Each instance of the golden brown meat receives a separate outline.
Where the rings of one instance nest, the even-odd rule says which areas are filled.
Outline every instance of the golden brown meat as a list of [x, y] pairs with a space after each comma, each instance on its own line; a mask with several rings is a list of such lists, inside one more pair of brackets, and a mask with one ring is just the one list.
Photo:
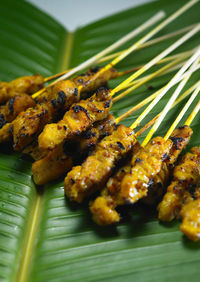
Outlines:
[[158, 216], [160, 220], [165, 221], [172, 221], [175, 217], [179, 217], [179, 213], [183, 202], [191, 197], [189, 189], [198, 182], [200, 173], [199, 174], [200, 151], [200, 147], [192, 148], [192, 153], [187, 153], [182, 158], [178, 165], [174, 168], [173, 175], [173, 179], [170, 185], [168, 186], [167, 191], [158, 207]]
[[190, 199], [187, 199], [187, 203], [182, 205], [182, 207], [180, 211], [180, 215], [182, 222], [180, 226], [180, 230], [191, 240], [196, 241], [200, 240], [200, 187], [195, 187], [195, 192], [191, 195]]
[[16, 151], [22, 150], [26, 146], [32, 142], [35, 136], [39, 135], [42, 130], [47, 123], [51, 123], [57, 120], [58, 115], [59, 115], [64, 111], [68, 110], [72, 104], [78, 102], [82, 96], [83, 98], [86, 92], [95, 90], [99, 87], [106, 84], [109, 79], [116, 77], [117, 73], [115, 69], [108, 70], [101, 75], [97, 80], [90, 82], [90, 78], [99, 70], [97, 69], [93, 69], [71, 80], [61, 81], [55, 84], [55, 86], [42, 95], [37, 98], [38, 104], [33, 108], [21, 113], [18, 117], [16, 121], [13, 126], [14, 130], [13, 132], [14, 146]]
[[94, 122], [104, 119], [108, 114], [112, 105], [112, 98], [109, 93], [105, 88], [100, 88], [92, 97], [85, 100], [82, 100], [78, 103], [71, 106], [70, 110], [66, 112], [62, 120], [57, 123], [50, 124], [46, 125], [43, 131], [40, 135], [38, 139], [39, 147], [43, 149], [48, 149], [52, 150], [66, 139], [71, 138], [76, 135], [78, 135], [85, 131], [90, 127], [91, 127]]
[[[42, 185], [50, 181], [59, 177], [67, 172], [72, 166], [72, 162], [79, 162], [83, 160], [88, 154], [94, 150], [95, 146], [100, 140], [106, 136], [110, 135], [113, 131], [115, 126], [115, 121], [114, 116], [110, 115], [105, 119], [96, 123], [93, 128], [89, 129], [82, 135], [56, 147], [55, 149], [51, 151], [44, 157], [38, 161], [34, 162], [32, 168], [34, 182], [38, 185]], [[35, 157], [38, 157], [38, 153], [37, 155], [34, 150], [31, 154]]]
[[128, 153], [130, 153], [132, 147], [136, 141], [133, 131], [123, 125], [119, 125], [116, 129], [111, 135], [104, 138], [101, 142], [97, 144], [96, 148], [92, 155], [87, 158], [84, 163], [80, 166], [73, 167], [71, 171], [66, 175], [64, 186], [66, 195], [72, 200], [74, 200], [78, 202], [82, 202], [85, 197], [89, 195], [102, 188], [113, 171], [113, 170], [120, 160], [127, 156]]
[[3, 103], [7, 102], [11, 97], [15, 96], [20, 93], [32, 94], [37, 91], [41, 89], [43, 86], [44, 81], [44, 77], [40, 75], [34, 75], [30, 76], [24, 76], [16, 79], [10, 82], [0, 82], [0, 104]]
[[184, 126], [178, 128], [174, 130], [170, 137], [173, 143], [168, 156], [162, 164], [161, 171], [156, 175], [154, 177], [151, 182], [151, 184], [149, 188], [147, 197], [143, 199], [143, 202], [147, 204], [155, 204], [156, 201], [160, 199], [163, 194], [166, 184], [169, 179], [169, 176], [174, 166], [174, 165], [183, 149], [187, 146], [193, 133], [192, 129], [188, 126]]
[[[5, 121], [10, 122], [14, 120], [19, 113], [27, 109], [27, 108], [35, 106], [35, 102], [29, 95], [22, 93], [21, 93], [9, 99], [6, 105], [0, 106], [0, 116], [4, 118]], [[1, 123], [0, 126], [1, 128]]]
[[[121, 182], [123, 178], [126, 174], [131, 172], [131, 163], [129, 160], [128, 163], [122, 167], [118, 169], [114, 176], [110, 177], [105, 187], [101, 192], [101, 196], [97, 197], [94, 201], [90, 203], [90, 210], [92, 214], [93, 218], [94, 221], [99, 225], [108, 225], [116, 223], [120, 221], [120, 217], [119, 213], [115, 210], [116, 207], [122, 204], [124, 204], [123, 199], [120, 198], [120, 194]], [[134, 144], [131, 154], [132, 155], [133, 155], [140, 149], [140, 145], [138, 141]]]
[[[100, 196], [91, 204], [90, 209], [93, 215], [93, 218], [96, 223], [100, 225], [106, 225], [115, 223], [119, 221], [120, 217], [115, 208], [119, 205], [124, 204], [124, 201], [120, 197], [121, 182], [125, 175], [131, 173], [131, 162], [128, 163], [122, 167], [116, 172], [114, 176], [109, 179], [105, 187], [102, 191]], [[178, 157], [178, 156], [183, 149], [188, 143], [192, 134], [192, 130], [189, 126], [185, 126], [174, 130], [170, 138], [174, 142], [167, 157], [163, 162], [161, 168], [160, 172], [152, 178], [149, 184], [147, 197], [143, 198], [143, 202], [146, 204], [154, 204], [162, 196], [165, 185], [167, 180], [168, 180], [170, 171], [172, 166]], [[133, 149], [132, 156], [140, 149], [139, 143], [136, 143]]]
[[12, 123], [7, 123], [1, 128], [0, 129], [0, 143], [7, 142], [11, 140], [12, 136]]
[[131, 162], [132, 166], [131, 173], [126, 175], [122, 180], [120, 192], [120, 196], [125, 202], [130, 203], [134, 203], [140, 199], [146, 197], [148, 192], [148, 188], [151, 183], [152, 179], [160, 170], [163, 162], [168, 155], [172, 145], [172, 141], [170, 140], [165, 141], [162, 137], [156, 137], [151, 141], [143, 148], [141, 147], [139, 151], [134, 155]]

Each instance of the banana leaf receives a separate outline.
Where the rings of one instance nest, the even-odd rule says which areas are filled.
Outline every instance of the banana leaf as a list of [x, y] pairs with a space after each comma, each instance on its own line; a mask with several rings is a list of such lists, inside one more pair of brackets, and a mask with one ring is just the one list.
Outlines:
[[[63, 178], [39, 188], [34, 185], [31, 174], [31, 161], [18, 154], [13, 152], [6, 146], [1, 145], [0, 152], [0, 281], [108, 281], [159, 281], [199, 281], [200, 267], [199, 243], [190, 242], [179, 232], [179, 222], [175, 221], [169, 224], [160, 224], [156, 217], [156, 208], [138, 205], [121, 209], [122, 221], [118, 226], [100, 228], [94, 224], [89, 213], [87, 200], [83, 205], [77, 205], [70, 202], [64, 197], [63, 184]], [[56, 21], [30, 4], [23, 1], [2, 0], [0, 4], [1, 15], [0, 20], [1, 27], [0, 32], [0, 79], [6, 81], [22, 75], [38, 73], [48, 76], [52, 74], [77, 65], [104, 48], [145, 21], [162, 8], [169, 15], [188, 1], [172, 0], [160, 0], [119, 13], [78, 29], [73, 33], [69, 33]], [[153, 80], [149, 85], [143, 86], [114, 105], [112, 111], [114, 115], [118, 116], [168, 82], [172, 74], [168, 74]], [[119, 64], [118, 69], [125, 69], [145, 63], [170, 45], [176, 39], [171, 39], [148, 48], [137, 51]], [[161, 35], [199, 21], [200, 4], [198, 3], [186, 13], [157, 34]], [[166, 131], [183, 105], [185, 101], [168, 114], [157, 133], [162, 136]], [[194, 134], [187, 150], [192, 146], [200, 144], [199, 131], [200, 121], [198, 115], [192, 124]], [[199, 33], [176, 50], [175, 53], [194, 48], [200, 43]], [[142, 125], [162, 109], [172, 91], [170, 91], [147, 117]], [[142, 110], [123, 121], [125, 125], [130, 125]], [[191, 78], [186, 87], [198, 80], [198, 73]], [[114, 88], [123, 78], [112, 81], [108, 85]], [[188, 112], [181, 123], [188, 117]], [[140, 139], [144, 138], [145, 133]]]

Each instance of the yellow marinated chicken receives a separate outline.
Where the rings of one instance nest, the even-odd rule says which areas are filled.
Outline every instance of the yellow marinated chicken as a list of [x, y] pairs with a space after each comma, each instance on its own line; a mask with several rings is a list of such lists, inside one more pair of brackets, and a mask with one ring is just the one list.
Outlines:
[[119, 162], [129, 154], [132, 148], [136, 141], [133, 130], [122, 125], [118, 125], [110, 136], [105, 137], [102, 141], [98, 143], [94, 152], [83, 162], [82, 166], [77, 166], [73, 167], [71, 171], [67, 175], [65, 179], [64, 186], [66, 195], [72, 200], [79, 202], [82, 202], [85, 197], [89, 195], [102, 188]]
[[43, 88], [44, 78], [43, 76], [39, 75], [35, 74], [37, 75], [26, 76], [20, 77], [10, 82], [0, 82], [0, 104], [7, 102], [11, 97], [15, 96], [20, 93], [32, 94], [37, 91]]
[[156, 137], [149, 142], [144, 148], [141, 147], [139, 151], [133, 156], [131, 163], [132, 167], [131, 169], [131, 173], [125, 175], [122, 180], [120, 192], [120, 196], [125, 202], [130, 203], [134, 203], [140, 199], [146, 197], [148, 192], [149, 183], [151, 183], [151, 179], [157, 174], [159, 173], [161, 169], [162, 163], [168, 155], [172, 146], [172, 141], [170, 140], [165, 141], [162, 137]]
[[[103, 138], [109, 135], [113, 132], [115, 125], [115, 121], [114, 116], [110, 115], [102, 121], [96, 123], [93, 128], [89, 129], [80, 136], [62, 144], [58, 146], [53, 150], [49, 152], [46, 156], [37, 161], [33, 163], [32, 168], [34, 182], [38, 185], [42, 185], [50, 181], [59, 177], [64, 174], [72, 167], [72, 163], [76, 162], [80, 162], [90, 153], [95, 149], [95, 145]], [[33, 151], [35, 156], [37, 157], [36, 153]]]
[[[101, 196], [98, 196], [94, 201], [90, 203], [90, 210], [92, 214], [93, 218], [94, 221], [99, 225], [108, 225], [116, 223], [120, 221], [120, 215], [115, 209], [117, 206], [123, 204], [123, 200], [120, 197], [120, 192], [121, 182], [124, 176], [131, 171], [131, 163], [129, 160], [128, 163], [122, 167], [118, 169], [114, 176], [110, 177], [105, 187], [101, 192]], [[140, 145], [138, 141], [137, 140], [133, 147], [131, 154], [133, 155], [140, 149]], [[130, 155], [129, 158], [130, 160]]]
[[[35, 102], [29, 95], [22, 93], [20, 94], [18, 94], [9, 99], [5, 105], [1, 106], [0, 107], [0, 112], [1, 120], [4, 119], [5, 121], [10, 122], [14, 120], [20, 112], [21, 112], [27, 109], [27, 108], [35, 106]], [[1, 121], [0, 122], [0, 129], [1, 127]]]
[[43, 131], [39, 136], [38, 141], [40, 149], [48, 149], [52, 150], [53, 149], [60, 144], [66, 139], [71, 138], [76, 135], [79, 135], [90, 127], [91, 127], [94, 122], [104, 119], [108, 114], [112, 105], [112, 98], [109, 93], [107, 89], [101, 87], [92, 97], [85, 100], [81, 100], [80, 102], [75, 104], [71, 106], [70, 110], [66, 112], [62, 119], [58, 123], [54, 123], [46, 125]]
[[[118, 206], [124, 204], [124, 200], [120, 198], [121, 182], [125, 175], [131, 173], [131, 163], [130, 161], [118, 170], [108, 181], [105, 188], [101, 191], [101, 196], [97, 197], [95, 201], [90, 205], [90, 209], [92, 213], [94, 221], [100, 225], [106, 225], [115, 223], [119, 221], [120, 216], [115, 209]], [[185, 126], [175, 130], [169, 138], [174, 142], [170, 150], [169, 154], [163, 162], [160, 170], [158, 174], [153, 177], [148, 184], [148, 192], [147, 197], [143, 198], [143, 202], [147, 204], [154, 204], [162, 196], [165, 185], [167, 180], [168, 180], [172, 165], [174, 164], [180, 153], [183, 149], [188, 143], [192, 134], [192, 130], [189, 126]], [[132, 155], [136, 154], [140, 147], [139, 143], [136, 143], [133, 149]]]
[[173, 175], [173, 179], [170, 185], [168, 186], [167, 191], [158, 207], [158, 218], [163, 221], [172, 221], [175, 217], [179, 217], [179, 213], [183, 203], [185, 200], [191, 198], [190, 191], [190, 187], [196, 184], [199, 180], [199, 173], [200, 151], [200, 147], [196, 147], [191, 150], [193, 152], [189, 152], [184, 155], [178, 165], [174, 168]]
[[69, 109], [72, 104], [78, 102], [80, 98], [85, 97], [85, 93], [89, 91], [94, 91], [99, 87], [106, 84], [108, 80], [117, 77], [117, 71], [112, 68], [108, 70], [102, 74], [94, 81], [90, 81], [91, 77], [98, 72], [97, 68], [86, 72], [70, 80], [60, 81], [55, 84], [52, 88], [48, 88], [47, 92], [43, 94], [37, 98], [37, 105], [33, 108], [28, 109], [28, 110], [21, 113], [17, 118], [13, 125], [13, 131], [14, 149], [17, 151], [24, 149], [27, 145], [31, 143], [36, 136], [38, 136], [46, 124], [54, 122], [57, 120], [57, 117]]
[[12, 123], [5, 123], [5, 125], [1, 128], [0, 129], [0, 143], [9, 142], [12, 138]]
[[189, 201], [187, 198], [187, 203], [184, 203], [180, 211], [181, 222], [180, 229], [189, 239], [193, 241], [197, 241], [200, 240], [200, 188], [198, 185], [195, 189], [195, 191], [191, 196]]

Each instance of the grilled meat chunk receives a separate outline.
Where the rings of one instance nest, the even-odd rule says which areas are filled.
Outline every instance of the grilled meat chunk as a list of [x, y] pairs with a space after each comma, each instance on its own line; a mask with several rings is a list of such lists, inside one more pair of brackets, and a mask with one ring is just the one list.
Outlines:
[[[114, 116], [110, 115], [105, 119], [96, 123], [93, 128], [89, 129], [82, 135], [58, 146], [53, 150], [49, 152], [45, 157], [33, 163], [32, 168], [34, 182], [38, 185], [42, 185], [50, 181], [59, 177], [67, 172], [72, 166], [72, 162], [78, 162], [82, 161], [85, 157], [95, 149], [95, 145], [104, 137], [109, 135], [113, 132], [115, 125], [115, 121]], [[38, 157], [34, 150], [32, 153], [32, 156], [34, 151], [34, 156]]]
[[9, 122], [13, 121], [17, 116], [19, 113], [27, 109], [28, 108], [35, 106], [35, 102], [29, 95], [22, 93], [20, 94], [18, 94], [9, 99], [6, 105], [0, 106], [0, 115], [3, 116], [6, 121]]
[[12, 123], [7, 123], [1, 128], [0, 129], [0, 143], [7, 142], [11, 140], [12, 138]]
[[120, 160], [127, 156], [130, 152], [132, 147], [136, 141], [133, 131], [123, 125], [119, 125], [111, 135], [104, 138], [101, 142], [97, 144], [96, 148], [92, 155], [89, 156], [81, 166], [77, 166], [73, 167], [71, 171], [66, 175], [64, 186], [66, 195], [72, 200], [79, 202], [82, 202], [85, 197], [102, 188], [113, 171], [115, 166], [119, 163]]
[[73, 136], [78, 135], [85, 131], [90, 127], [91, 127], [94, 122], [104, 119], [108, 114], [112, 105], [112, 98], [109, 93], [105, 88], [101, 88], [91, 97], [86, 100], [82, 100], [78, 103], [71, 106], [70, 110], [66, 112], [62, 120], [57, 123], [51, 124], [46, 125], [43, 131], [40, 135], [38, 139], [39, 144], [40, 148], [45, 149], [51, 149], [51, 150], [68, 138], [72, 138]]
[[40, 75], [33, 75], [31, 76], [24, 76], [16, 79], [10, 82], [0, 82], [0, 104], [7, 102], [9, 99], [15, 96], [20, 93], [32, 94], [37, 91], [41, 89], [43, 86], [44, 81], [44, 77]]
[[85, 96], [86, 92], [95, 90], [99, 87], [106, 84], [109, 79], [115, 78], [118, 72], [114, 69], [109, 69], [98, 77], [95, 81], [90, 81], [93, 75], [95, 70], [91, 70], [71, 80], [60, 81], [53, 86], [53, 88], [48, 89], [47, 92], [37, 98], [38, 104], [33, 108], [21, 113], [18, 117], [16, 122], [13, 124], [14, 132], [13, 130], [14, 147], [16, 151], [22, 150], [26, 146], [32, 142], [35, 136], [39, 135], [42, 130], [47, 123], [51, 123], [56, 121], [58, 116], [59, 115], [69, 109], [72, 104], [78, 102], [81, 97]]
[[156, 137], [151, 141], [143, 148], [141, 147], [139, 151], [133, 156], [131, 163], [132, 167], [131, 169], [131, 173], [125, 175], [121, 183], [120, 196], [126, 202], [130, 203], [134, 203], [140, 199], [147, 196], [149, 186], [151, 185], [152, 179], [160, 170], [163, 162], [167, 157], [170, 151], [172, 144], [171, 140], [164, 141], [163, 137]]
[[200, 147], [195, 147], [197, 148], [193, 148], [191, 153], [189, 152], [184, 155], [178, 165], [174, 168], [173, 175], [173, 179], [170, 185], [168, 186], [167, 191], [158, 207], [158, 216], [160, 220], [165, 221], [172, 221], [175, 217], [179, 217], [179, 213], [182, 205], [186, 198], [190, 197], [190, 190], [199, 180], [199, 173], [200, 151]]
[[182, 207], [180, 211], [180, 215], [182, 222], [180, 226], [180, 230], [192, 241], [196, 241], [200, 240], [200, 188], [199, 186], [195, 188], [195, 192], [193, 194], [190, 198], [191, 199], [187, 199], [187, 203], [182, 205]]

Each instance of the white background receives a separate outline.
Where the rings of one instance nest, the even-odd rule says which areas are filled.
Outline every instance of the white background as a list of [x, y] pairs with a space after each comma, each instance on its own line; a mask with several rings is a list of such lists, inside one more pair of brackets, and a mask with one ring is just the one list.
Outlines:
[[53, 17], [63, 25], [70, 31], [74, 31], [77, 27], [82, 26], [107, 16], [135, 6], [140, 5], [147, 2], [151, 2], [153, 0], [26, 0], [33, 4], [49, 14]]

